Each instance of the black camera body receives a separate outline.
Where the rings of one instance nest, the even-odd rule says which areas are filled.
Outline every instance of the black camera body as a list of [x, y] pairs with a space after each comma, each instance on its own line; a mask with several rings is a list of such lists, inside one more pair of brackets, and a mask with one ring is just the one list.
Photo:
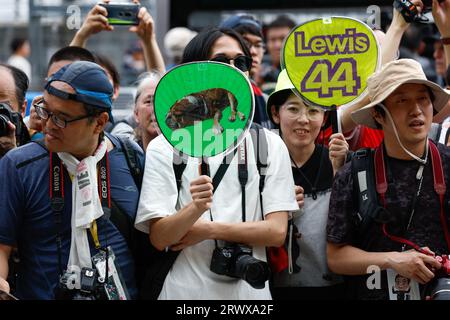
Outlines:
[[[423, 15], [424, 14], [431, 11], [432, 7], [432, 0], [421, 0], [424, 6], [422, 12], [420, 13], [415, 5], [409, 0], [394, 0], [393, 5], [395, 9], [399, 11], [405, 20], [405, 21], [409, 23], [413, 22], [420, 23], [427, 23], [429, 22], [428, 18]], [[438, 0], [439, 4], [440, 3], [446, 0]]]
[[17, 145], [22, 145], [27, 143], [31, 140], [26, 126], [23, 122], [22, 116], [17, 112], [13, 111], [10, 105], [4, 102], [0, 102], [0, 137], [7, 136], [9, 132], [8, 122], [12, 122], [16, 128], [16, 137]]
[[76, 274], [69, 272], [65, 272], [60, 278], [59, 286], [56, 299], [61, 300], [107, 300], [104, 287], [104, 283], [99, 282], [98, 277], [98, 273], [96, 269], [88, 268], [82, 268], [80, 274], [80, 288], [76, 290], [75, 286], [76, 280], [75, 281]]
[[227, 243], [223, 248], [217, 247], [213, 253], [210, 266], [210, 270], [217, 274], [242, 279], [248, 282], [253, 287], [257, 289], [261, 289], [265, 287], [265, 282], [269, 279], [270, 273], [270, 269], [267, 263], [252, 256], [252, 249], [245, 245], [234, 243]]
[[424, 292], [425, 300], [450, 300], [450, 261], [448, 255], [444, 255], [440, 256], [436, 256], [435, 259], [442, 264], [440, 269], [435, 273], [435, 277], [433, 281], [426, 285]]

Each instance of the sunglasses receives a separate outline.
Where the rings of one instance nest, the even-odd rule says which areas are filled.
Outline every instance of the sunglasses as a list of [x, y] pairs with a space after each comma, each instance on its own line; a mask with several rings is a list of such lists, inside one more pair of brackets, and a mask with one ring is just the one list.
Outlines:
[[233, 61], [233, 65], [240, 70], [244, 72], [246, 72], [250, 70], [252, 65], [252, 58], [244, 55], [239, 55], [232, 59], [231, 59], [224, 55], [219, 55], [209, 60], [228, 64], [231, 64], [231, 61]]

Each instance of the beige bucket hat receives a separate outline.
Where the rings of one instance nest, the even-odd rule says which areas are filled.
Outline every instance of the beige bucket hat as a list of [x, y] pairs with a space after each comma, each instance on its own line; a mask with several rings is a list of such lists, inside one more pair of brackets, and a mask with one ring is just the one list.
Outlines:
[[442, 110], [450, 98], [450, 94], [443, 89], [438, 85], [428, 80], [427, 79], [420, 64], [416, 61], [411, 59], [401, 59], [387, 63], [381, 69], [368, 78], [368, 95], [371, 102], [359, 110], [352, 112], [351, 116], [355, 122], [373, 128], [377, 128], [375, 120], [373, 119], [371, 109], [375, 106], [381, 103], [395, 91], [400, 86], [407, 83], [422, 84], [428, 86], [432, 91], [434, 96], [433, 103], [434, 110], [438, 112]]

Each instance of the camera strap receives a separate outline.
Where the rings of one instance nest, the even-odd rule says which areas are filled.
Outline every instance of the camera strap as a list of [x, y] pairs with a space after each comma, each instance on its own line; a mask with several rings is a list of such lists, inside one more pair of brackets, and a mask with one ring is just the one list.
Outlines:
[[[51, 204], [51, 208], [53, 212], [56, 229], [56, 239], [58, 254], [58, 265], [60, 274], [63, 274], [62, 259], [62, 216], [64, 209], [64, 167], [59, 157], [54, 153], [50, 151], [50, 184], [49, 189]], [[111, 213], [110, 174], [108, 152], [106, 151], [105, 156], [98, 162], [98, 191], [101, 202], [105, 220], [109, 220]], [[104, 250], [109, 251], [106, 249], [102, 249], [98, 237], [97, 222], [93, 221], [90, 231], [94, 243], [97, 250]], [[107, 248], [108, 241], [106, 237], [106, 243], [105, 248]]]
[[238, 147], [238, 175], [239, 181], [241, 188], [241, 195], [242, 217], [242, 222], [246, 222], [246, 197], [245, 188], [248, 181], [247, 155], [246, 140], [244, 140]]
[[[429, 141], [429, 150], [431, 154], [431, 159], [433, 175], [434, 189], [437, 194], [438, 194], [440, 202], [440, 217], [441, 225], [444, 230], [444, 234], [448, 248], [450, 252], [450, 237], [444, 209], [444, 199], [446, 188], [442, 164], [442, 160], [436, 145], [431, 141]], [[374, 157], [375, 167], [376, 190], [380, 197], [382, 206], [386, 209], [386, 204], [385, 195], [388, 186], [386, 176], [383, 145], [380, 145], [375, 151]], [[386, 222], [382, 226], [384, 235], [393, 241], [409, 246], [420, 252], [428, 255], [429, 253], [420, 248], [416, 243], [400, 237], [389, 234], [386, 227]], [[417, 197], [420, 190], [423, 177], [423, 166], [420, 166], [416, 177], [420, 180], [418, 191], [414, 196], [412, 214], [414, 213], [414, 209]], [[412, 218], [410, 217], [410, 222]]]

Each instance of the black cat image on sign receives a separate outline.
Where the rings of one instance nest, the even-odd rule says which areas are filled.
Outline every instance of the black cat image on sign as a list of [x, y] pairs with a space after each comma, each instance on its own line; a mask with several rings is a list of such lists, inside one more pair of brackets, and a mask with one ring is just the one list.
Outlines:
[[212, 88], [205, 90], [190, 94], [175, 102], [175, 103], [170, 109], [165, 120], [167, 126], [173, 130], [182, 128], [193, 125], [197, 122], [209, 119], [214, 119], [213, 130], [214, 134], [219, 134], [223, 132], [223, 128], [219, 122], [222, 118], [222, 111], [229, 106], [231, 107], [231, 114], [228, 120], [232, 122], [236, 121], [236, 114], [242, 122], [245, 118], [245, 115], [237, 110], [238, 103], [237, 100], [233, 94], [227, 90], [222, 88]]

